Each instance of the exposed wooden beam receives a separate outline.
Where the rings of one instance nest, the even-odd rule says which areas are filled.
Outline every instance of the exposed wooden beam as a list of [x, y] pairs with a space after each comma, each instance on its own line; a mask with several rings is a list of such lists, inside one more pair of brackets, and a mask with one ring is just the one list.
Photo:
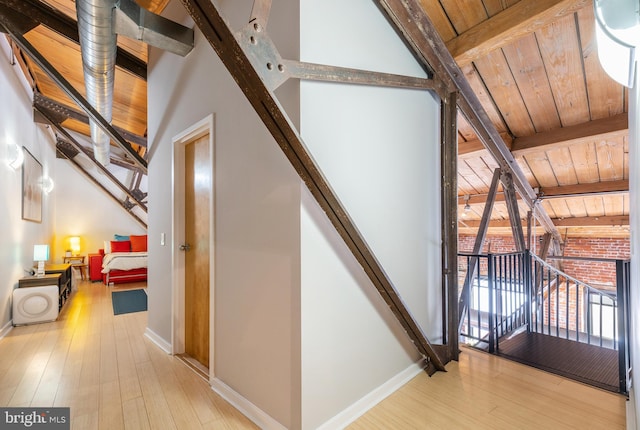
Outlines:
[[[601, 195], [623, 194], [629, 192], [629, 182], [627, 178], [622, 180], [608, 181], [593, 183], [579, 184], [554, 187], [548, 187], [540, 188], [538, 192], [538, 199], [549, 199], [579, 197], [591, 197]], [[463, 205], [468, 202], [470, 205], [479, 204], [484, 204], [487, 200], [487, 194], [476, 194], [474, 195], [462, 195], [458, 196], [458, 205]], [[496, 201], [505, 201], [504, 193], [499, 192], [496, 196]]]
[[[591, 121], [581, 124], [538, 133], [530, 136], [517, 137], [512, 140], [506, 132], [501, 134], [514, 156], [520, 156], [543, 150], [559, 148], [582, 143], [614, 138], [628, 135], [628, 114], [624, 113], [610, 117]], [[479, 140], [460, 142], [458, 146], [459, 156], [463, 159], [481, 157], [486, 150]]]
[[441, 215], [442, 223], [441, 238], [442, 260], [442, 282], [443, 314], [447, 319], [446, 327], [444, 327], [443, 339], [447, 347], [447, 354], [450, 359], [458, 360], [459, 354], [459, 304], [458, 283], [458, 253], [457, 206], [456, 202], [457, 190], [457, 133], [457, 93], [453, 92], [441, 100], [441, 139], [440, 143], [441, 159], [441, 172], [440, 176], [441, 188]]
[[[6, 8], [12, 12], [21, 14], [28, 19], [41, 24], [61, 35], [74, 43], [79, 44], [78, 24], [75, 20], [43, 2], [38, 0], [0, 0], [0, 10]], [[134, 75], [143, 80], [147, 80], [147, 64], [132, 54], [118, 47], [117, 50], [116, 65], [122, 69]]]
[[514, 155], [521, 156], [533, 152], [551, 148], [567, 147], [567, 146], [609, 138], [628, 135], [628, 114], [624, 113], [610, 117], [591, 121], [573, 126], [559, 128], [551, 131], [538, 133], [531, 136], [519, 137], [514, 140], [511, 150]]
[[[619, 215], [621, 216], [579, 217], [556, 219], [552, 219], [553, 223], [558, 227], [574, 227], [597, 226], [629, 226], [629, 215]], [[489, 228], [510, 228], [512, 223], [507, 219], [503, 219], [501, 220], [492, 220], [489, 224]], [[482, 225], [480, 220], [462, 220], [458, 223], [463, 227], [468, 228], [478, 228]]]
[[466, 31], [457, 37], [447, 42], [446, 45], [460, 67], [470, 64], [473, 60], [481, 57], [494, 50], [510, 44], [523, 36], [531, 33], [565, 16], [592, 4], [592, 0], [521, 0], [521, 1]]
[[[490, 155], [481, 140], [476, 139], [472, 140], [458, 143], [458, 155], [459, 159], [475, 158], [480, 157], [484, 154]], [[500, 133], [500, 137], [501, 136], [507, 148], [510, 150], [512, 149], [513, 137], [508, 133]]]
[[283, 60], [284, 71], [286, 78], [296, 78], [304, 80], [310, 80], [341, 83], [403, 88], [408, 88], [428, 90], [435, 90], [437, 84], [431, 79], [407, 76], [385, 73], [349, 68], [287, 60]]
[[539, 198], [542, 199], [565, 198], [574, 197], [590, 197], [598, 195], [612, 194], [629, 193], [629, 179], [622, 179], [624, 180], [608, 181], [593, 183], [581, 184], [553, 187], [544, 187], [539, 189]]

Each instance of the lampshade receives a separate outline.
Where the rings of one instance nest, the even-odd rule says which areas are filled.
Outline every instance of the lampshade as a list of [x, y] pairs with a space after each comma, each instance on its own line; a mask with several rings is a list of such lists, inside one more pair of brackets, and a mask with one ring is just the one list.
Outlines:
[[628, 87], [632, 87], [634, 82], [637, 62], [636, 53], [637, 48], [640, 44], [640, 14], [638, 0], [595, 0], [594, 5], [594, 10], [596, 21], [596, 38], [600, 62], [606, 73], [616, 81]]
[[70, 248], [73, 254], [74, 255], [78, 255], [80, 251], [80, 237], [74, 236], [76, 237], [70, 237], [69, 240]]
[[36, 276], [43, 276], [45, 273], [45, 263], [49, 258], [49, 245], [43, 244], [38, 245], [34, 245], [34, 261], [37, 261], [38, 263], [36, 274]]
[[39, 245], [34, 245], [34, 261], [47, 261], [49, 258], [49, 245], [43, 244]]

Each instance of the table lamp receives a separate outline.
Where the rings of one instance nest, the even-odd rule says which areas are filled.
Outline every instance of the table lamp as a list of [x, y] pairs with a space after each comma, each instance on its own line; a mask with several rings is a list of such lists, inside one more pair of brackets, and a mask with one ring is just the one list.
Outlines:
[[73, 256], [78, 256], [80, 252], [80, 237], [75, 236], [77, 237], [70, 237], [69, 239], [70, 247]]
[[33, 259], [38, 262], [37, 270], [36, 272], [36, 276], [44, 276], [45, 272], [44, 266], [46, 261], [49, 259], [49, 245], [43, 244], [38, 245], [34, 245], [34, 255]]

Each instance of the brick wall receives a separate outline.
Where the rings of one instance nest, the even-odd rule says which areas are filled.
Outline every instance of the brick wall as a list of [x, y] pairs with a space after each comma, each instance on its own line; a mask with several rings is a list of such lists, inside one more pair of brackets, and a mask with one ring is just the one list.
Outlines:
[[[630, 259], [630, 239], [614, 238], [567, 238], [564, 247], [564, 256], [593, 258]], [[579, 261], [563, 260], [563, 271], [579, 280], [598, 288], [609, 289], [615, 287], [616, 277], [615, 262]], [[515, 252], [515, 246], [512, 236], [491, 236], [486, 238], [482, 253], [504, 253]], [[472, 252], [476, 236], [460, 235], [458, 243], [459, 252]]]

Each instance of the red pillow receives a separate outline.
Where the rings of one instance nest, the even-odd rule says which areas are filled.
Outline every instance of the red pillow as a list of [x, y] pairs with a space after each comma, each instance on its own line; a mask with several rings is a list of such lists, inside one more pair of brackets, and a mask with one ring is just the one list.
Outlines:
[[130, 236], [131, 248], [131, 252], [147, 252], [147, 235], [132, 235]]
[[131, 241], [110, 241], [111, 248], [111, 252], [131, 252]]

